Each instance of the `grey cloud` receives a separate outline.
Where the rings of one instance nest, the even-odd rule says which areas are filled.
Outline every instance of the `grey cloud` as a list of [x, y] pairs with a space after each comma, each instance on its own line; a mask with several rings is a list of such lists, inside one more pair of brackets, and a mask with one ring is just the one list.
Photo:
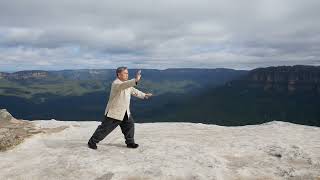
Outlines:
[[181, 0], [171, 1], [167, 0], [157, 1], [144, 0], [135, 2], [126, 0], [112, 1], [91, 1], [87, 0], [71, 1], [47, 1], [35, 0], [23, 1], [14, 0], [0, 2], [0, 58], [1, 70], [15, 67], [32, 62], [29, 68], [53, 68], [60, 69], [67, 66], [74, 67], [87, 67], [98, 68], [102, 66], [115, 67], [119, 64], [135, 67], [156, 68], [183, 67], [226, 67], [246, 69], [277, 64], [311, 64], [315, 65], [320, 64], [320, 23], [316, 23], [320, 16], [320, 1], [316, 0], [246, 0], [239, 2], [228, 0], [224, 1], [210, 0]]

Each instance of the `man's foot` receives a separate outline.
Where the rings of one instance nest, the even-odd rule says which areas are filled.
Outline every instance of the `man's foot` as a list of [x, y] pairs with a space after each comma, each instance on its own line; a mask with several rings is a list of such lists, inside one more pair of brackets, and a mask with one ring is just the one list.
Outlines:
[[88, 141], [88, 147], [92, 149], [97, 149], [97, 147], [96, 143], [92, 142], [91, 139]]
[[139, 145], [135, 143], [130, 143], [126, 145], [128, 146], [126, 147], [131, 148], [137, 148]]

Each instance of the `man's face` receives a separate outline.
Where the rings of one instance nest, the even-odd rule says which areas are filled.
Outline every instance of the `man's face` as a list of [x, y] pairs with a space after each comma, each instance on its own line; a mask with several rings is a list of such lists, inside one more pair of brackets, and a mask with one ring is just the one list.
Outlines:
[[128, 79], [128, 70], [126, 69], [124, 70], [120, 73], [118, 73], [118, 78], [123, 81], [129, 80]]

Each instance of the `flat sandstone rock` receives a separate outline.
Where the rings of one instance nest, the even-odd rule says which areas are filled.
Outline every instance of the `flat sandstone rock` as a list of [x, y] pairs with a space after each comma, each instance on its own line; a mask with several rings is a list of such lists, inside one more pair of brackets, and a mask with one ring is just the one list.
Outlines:
[[97, 151], [87, 148], [87, 142], [100, 122], [88, 121], [77, 121], [38, 120], [33, 122], [35, 127], [41, 129], [56, 129], [51, 133], [37, 133], [12, 149], [0, 153], [0, 179], [16, 180], [21, 179], [44, 180], [57, 179], [61, 180], [84, 179], [106, 180], [115, 179], [131, 180], [150, 179], [173, 179], [177, 180], [194, 179], [208, 180], [213, 179], [229, 180], [250, 179], [298, 179], [309, 180], [320, 179], [320, 128], [316, 127], [299, 125], [280, 121], [274, 121], [258, 125], [252, 125], [233, 127], [227, 127], [215, 125], [207, 125], [199, 123], [135, 123], [135, 140], [140, 146], [136, 149], [126, 148], [123, 135], [118, 127], [99, 143]]

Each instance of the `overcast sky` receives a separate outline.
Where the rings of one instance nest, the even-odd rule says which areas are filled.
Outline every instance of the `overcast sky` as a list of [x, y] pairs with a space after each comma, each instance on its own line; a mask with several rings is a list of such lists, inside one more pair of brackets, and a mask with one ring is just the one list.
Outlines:
[[201, 68], [215, 68], [222, 67], [238, 69], [252, 69], [258, 67], [301, 64], [312, 65], [320, 65], [320, 0], [219, 0], [116, 0], [112, 1], [104, 0], [55, 0], [51, 1], [37, 0], [0, 0], [0, 71], [11, 71], [37, 69], [48, 70], [92, 68], [96, 69], [115, 68], [119, 66], [126, 66], [130, 68], [149, 68], [158, 69], [186, 67]]

